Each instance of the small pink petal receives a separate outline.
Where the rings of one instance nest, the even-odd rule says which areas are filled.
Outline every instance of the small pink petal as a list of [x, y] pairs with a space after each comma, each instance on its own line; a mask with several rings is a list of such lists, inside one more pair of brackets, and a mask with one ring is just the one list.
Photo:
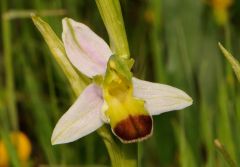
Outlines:
[[59, 144], [71, 142], [89, 134], [97, 129], [102, 126], [103, 122], [101, 118], [101, 111], [100, 113], [103, 103], [103, 101], [100, 88], [94, 84], [91, 84], [85, 89], [75, 102], [69, 109], [60, 119], [54, 129], [52, 136], [52, 144]]
[[96, 75], [103, 74], [105, 73], [107, 66], [107, 62], [112, 53], [107, 43], [101, 38], [93, 32], [90, 28], [83, 24], [68, 18], [66, 18], [62, 20], [63, 26], [62, 40], [63, 40], [67, 55], [70, 60], [75, 67], [84, 74], [88, 76], [88, 77], [92, 77]]

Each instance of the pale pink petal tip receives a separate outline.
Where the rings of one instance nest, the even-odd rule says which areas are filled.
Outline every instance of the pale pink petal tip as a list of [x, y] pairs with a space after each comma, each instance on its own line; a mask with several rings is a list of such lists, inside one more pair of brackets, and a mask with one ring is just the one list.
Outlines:
[[101, 118], [101, 109], [103, 104], [103, 100], [101, 94], [101, 89], [97, 86], [94, 84], [92, 84], [87, 87], [65, 114], [61, 117], [56, 126], [54, 129], [51, 140], [53, 145], [58, 144], [68, 143], [76, 140], [89, 134], [97, 129], [101, 126], [102, 126], [103, 122]]
[[63, 28], [62, 38], [65, 48], [68, 57], [73, 65], [80, 71], [84, 74], [89, 77], [92, 77], [96, 75], [104, 74], [106, 70], [107, 64], [107, 62], [112, 53], [107, 43], [90, 29], [90, 28], [83, 24], [68, 18], [66, 18], [62, 20]]

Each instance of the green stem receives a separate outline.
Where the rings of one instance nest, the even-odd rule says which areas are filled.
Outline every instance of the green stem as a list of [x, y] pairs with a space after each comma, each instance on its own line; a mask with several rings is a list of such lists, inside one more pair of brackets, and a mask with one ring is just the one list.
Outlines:
[[137, 148], [138, 154], [138, 165], [136, 166], [141, 167], [142, 167], [142, 159], [143, 151], [143, 147], [142, 143], [138, 143], [137, 147], [139, 148]]
[[[2, 27], [3, 41], [4, 57], [6, 81], [6, 89], [7, 107], [9, 115], [9, 118], [11, 125], [12, 130], [17, 130], [18, 128], [18, 118], [16, 106], [16, 99], [14, 91], [15, 91], [14, 84], [14, 77], [12, 60], [11, 45], [11, 36], [10, 21], [4, 17], [2, 17]], [[3, 0], [1, 4], [2, 6], [2, 10], [3, 12], [6, 11], [7, 7], [6, 2]]]
[[112, 166], [113, 167], [134, 167], [138, 166], [136, 156], [137, 155], [135, 151], [136, 149], [137, 151], [137, 144], [129, 144], [125, 145], [121, 143], [118, 139], [114, 141], [114, 136], [113, 138], [112, 134], [108, 128], [105, 125], [98, 129], [98, 133], [102, 138], [105, 144], [109, 154], [111, 160]]
[[214, 143], [216, 147], [222, 155], [230, 167], [237, 167], [237, 166], [234, 160], [233, 160], [228, 152], [224, 146], [225, 145], [221, 145], [223, 144], [217, 139], [216, 140], [215, 138]]
[[149, 1], [149, 10], [152, 12], [153, 18], [150, 34], [150, 45], [152, 53], [153, 62], [154, 76], [157, 82], [163, 81], [166, 81], [166, 78], [164, 68], [162, 49], [161, 36], [162, 27], [161, 23], [162, 19], [161, 20], [162, 10], [162, 1], [160, 0], [151, 0], [153, 1]]
[[110, 39], [112, 49], [113, 49], [118, 56], [125, 58], [129, 58], [130, 56], [130, 54], [125, 29], [120, 5], [119, 0], [96, 0], [97, 5], [100, 13], [108, 32]]
[[17, 19], [22, 18], [20, 19], [27, 18], [31, 18], [31, 13], [34, 13], [41, 16], [51, 16], [66, 15], [66, 11], [63, 9], [58, 9], [54, 10], [43, 10], [39, 11], [35, 10], [11, 10], [7, 12], [6, 11], [3, 15], [3, 18], [9, 20]]
[[219, 45], [219, 46], [221, 50], [225, 57], [231, 65], [233, 70], [234, 71], [239, 82], [240, 82], [240, 64], [237, 59], [232, 56], [231, 53], [226, 50], [221, 44], [220, 42]]
[[[119, 0], [96, 0], [97, 5], [100, 13], [105, 25], [109, 35], [111, 44], [111, 48], [114, 49], [116, 55], [117, 55], [123, 58], [130, 58], [130, 54], [125, 29]], [[138, 166], [138, 146], [135, 142], [135, 144], [129, 144], [127, 145], [122, 143], [118, 141], [114, 141], [114, 139], [111, 132], [107, 131], [105, 127], [104, 127], [97, 131], [103, 138], [106, 146], [108, 150], [112, 164], [113, 167], [119, 167], [123, 166], [132, 167]], [[140, 160], [139, 163], [140, 165]]]
[[0, 82], [0, 138], [3, 145], [4, 143], [5, 148], [6, 148], [9, 159], [8, 162], [10, 162], [12, 166], [16, 167], [20, 167], [20, 163], [17, 154], [16, 149], [15, 149], [13, 144], [10, 139], [9, 134], [9, 124], [7, 118], [8, 117], [7, 112], [5, 108], [5, 104], [3, 99], [2, 90], [2, 86]]

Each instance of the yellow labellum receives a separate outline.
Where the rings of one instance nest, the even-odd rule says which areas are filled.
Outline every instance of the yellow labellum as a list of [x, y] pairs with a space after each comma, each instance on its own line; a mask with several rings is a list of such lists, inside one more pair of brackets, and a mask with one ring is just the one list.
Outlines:
[[122, 141], [126, 143], [134, 142], [142, 140], [146, 138], [151, 135], [152, 131], [152, 118], [148, 113], [144, 106], [144, 100], [138, 99], [133, 96], [132, 75], [126, 62], [124, 62], [125, 60], [113, 55], [108, 62], [108, 66], [103, 86], [104, 98], [108, 106], [108, 108], [105, 114], [109, 119], [112, 130], [115, 135]]

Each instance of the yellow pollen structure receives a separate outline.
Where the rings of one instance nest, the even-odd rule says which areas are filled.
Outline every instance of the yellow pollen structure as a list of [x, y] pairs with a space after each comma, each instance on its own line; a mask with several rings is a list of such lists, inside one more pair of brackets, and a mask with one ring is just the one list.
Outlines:
[[116, 64], [112, 61], [110, 61], [109, 64], [112, 69], [116, 68]]
[[105, 77], [103, 83], [103, 96], [106, 103], [107, 103], [108, 107], [105, 113], [106, 117], [110, 120], [110, 125], [114, 134], [124, 143], [130, 143], [140, 141], [150, 136], [152, 131], [152, 119], [151, 117], [145, 108], [144, 104], [145, 104], [143, 100], [134, 97], [133, 93], [132, 74], [130, 68], [133, 62], [128, 62], [124, 59], [119, 58], [115, 55], [112, 55], [109, 60], [107, 69]]
[[[11, 140], [16, 150], [18, 157], [22, 164], [22, 165], [28, 160], [31, 153], [31, 144], [28, 138], [24, 133], [20, 132], [12, 132], [10, 135]], [[8, 151], [7, 153], [7, 149], [3, 141], [1, 139], [0, 142], [0, 167], [7, 167], [10, 165]]]

